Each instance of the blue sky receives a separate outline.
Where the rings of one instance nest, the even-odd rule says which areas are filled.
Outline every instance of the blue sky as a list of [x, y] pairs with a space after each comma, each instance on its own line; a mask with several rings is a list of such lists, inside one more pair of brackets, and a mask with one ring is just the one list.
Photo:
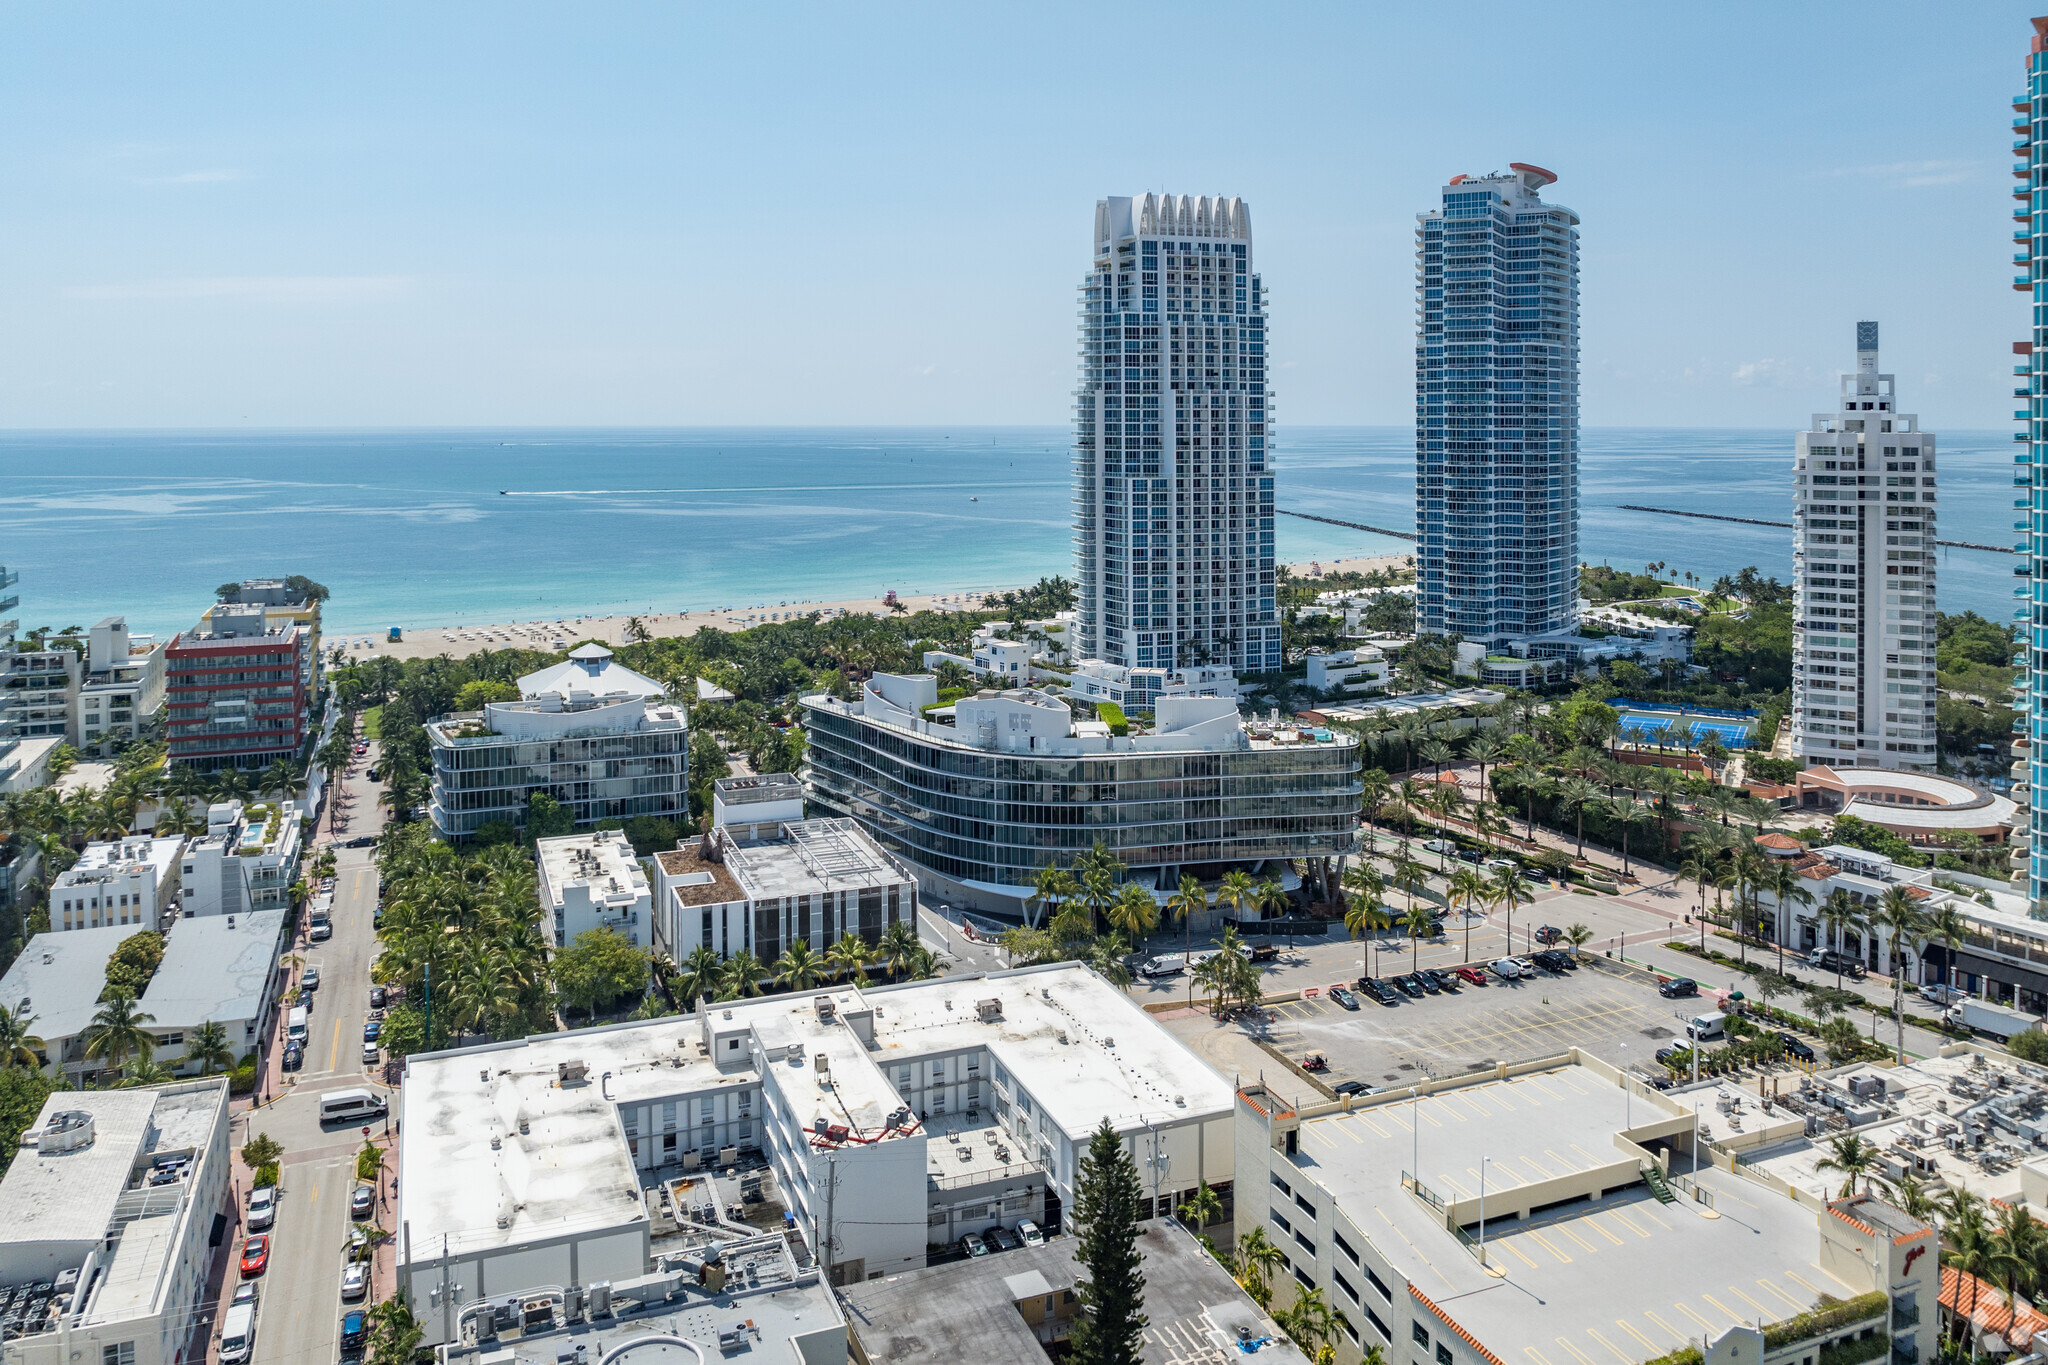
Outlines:
[[1410, 421], [1413, 221], [1449, 177], [1529, 160], [1559, 173], [1550, 196], [1583, 216], [1583, 420], [1596, 425], [1801, 427], [1853, 356], [1853, 321], [1878, 317], [1904, 400], [1935, 430], [2007, 424], [2011, 339], [2024, 334], [2024, 298], [2010, 288], [2010, 95], [2022, 88], [2030, 6], [1971, 4], [1140, 6], [227, 5], [134, 7], [9, 5], [0, 61], [0, 309], [0, 425], [23, 427], [591, 424], [1064, 423], [1074, 374], [1074, 298], [1097, 197], [1154, 190], [1242, 195], [1252, 207], [1257, 261], [1273, 294], [1273, 377], [1282, 425]]

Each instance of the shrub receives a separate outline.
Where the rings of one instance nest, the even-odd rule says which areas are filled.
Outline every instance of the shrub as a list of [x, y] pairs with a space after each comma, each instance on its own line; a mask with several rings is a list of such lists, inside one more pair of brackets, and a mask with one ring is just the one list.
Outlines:
[[1128, 720], [1121, 706], [1113, 702], [1101, 702], [1096, 705], [1097, 718], [1108, 724], [1113, 735], [1122, 736], [1128, 734], [1129, 726]]
[[125, 995], [131, 999], [141, 999], [161, 961], [164, 951], [164, 934], [151, 930], [144, 930], [124, 938], [109, 959], [106, 971], [106, 988], [99, 998], [104, 1001], [117, 994]]
[[279, 1181], [279, 1165], [275, 1162], [270, 1162], [255, 1168], [253, 1187], [276, 1186]]
[[2021, 1060], [2038, 1064], [2048, 1064], [2048, 1034], [2037, 1028], [2030, 1028], [2013, 1037], [2008, 1044], [2008, 1049], [2013, 1056]]

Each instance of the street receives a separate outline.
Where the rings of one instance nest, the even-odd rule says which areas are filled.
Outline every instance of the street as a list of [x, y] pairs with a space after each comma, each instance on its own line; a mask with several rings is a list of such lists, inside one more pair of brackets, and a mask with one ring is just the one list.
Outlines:
[[[370, 849], [338, 849], [332, 939], [308, 944], [302, 931], [295, 936], [294, 954], [320, 971], [304, 1065], [297, 1073], [281, 1073], [282, 1045], [274, 1038], [257, 1106], [238, 1115], [233, 1140], [237, 1147], [260, 1131], [282, 1144], [279, 1203], [268, 1270], [262, 1276], [254, 1359], [257, 1365], [326, 1365], [336, 1359], [339, 1318], [348, 1307], [367, 1306], [386, 1291], [391, 1275], [391, 1248], [381, 1247], [372, 1297], [352, 1306], [340, 1302], [340, 1285], [356, 1154], [364, 1141], [357, 1125], [323, 1129], [318, 1116], [318, 1096], [331, 1090], [368, 1085], [361, 1062], [361, 1037], [368, 1006], [369, 968], [376, 954], [377, 875]], [[307, 860], [330, 842], [378, 832], [383, 820], [375, 799], [380, 788], [366, 780], [376, 746], [339, 781], [333, 799], [346, 799], [338, 835], [323, 825]], [[237, 1165], [237, 1186], [245, 1207], [249, 1172]], [[230, 1265], [224, 1292], [230, 1293], [240, 1278]], [[378, 1219], [389, 1222], [389, 1188]], [[218, 1343], [208, 1342], [211, 1361]]]

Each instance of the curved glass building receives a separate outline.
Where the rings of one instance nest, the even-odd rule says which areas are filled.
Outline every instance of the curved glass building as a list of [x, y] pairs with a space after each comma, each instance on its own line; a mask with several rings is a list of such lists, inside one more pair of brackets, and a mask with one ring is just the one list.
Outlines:
[[803, 776], [806, 799], [814, 808], [855, 819], [928, 876], [924, 890], [974, 908], [1016, 915], [1040, 867], [1071, 866], [1077, 855], [1101, 840], [1144, 882], [1166, 891], [1187, 871], [1206, 879], [1227, 869], [1278, 859], [1335, 856], [1354, 848], [1361, 788], [1359, 746], [1351, 734], [1245, 724], [1228, 698], [1160, 697], [1153, 731], [1118, 737], [1101, 721], [1076, 721], [1064, 701], [1030, 691], [984, 692], [956, 703], [951, 725], [924, 717], [938, 696], [934, 677], [877, 674], [851, 704], [822, 694], [803, 698], [808, 745]]

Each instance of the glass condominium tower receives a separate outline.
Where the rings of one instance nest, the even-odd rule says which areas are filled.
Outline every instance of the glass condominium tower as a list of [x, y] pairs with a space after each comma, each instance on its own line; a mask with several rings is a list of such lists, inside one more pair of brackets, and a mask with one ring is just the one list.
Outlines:
[[1897, 411], [1894, 375], [1879, 373], [1878, 323], [1857, 323], [1857, 370], [1842, 377], [1838, 412], [1814, 414], [1810, 429], [1796, 437], [1794, 484], [1793, 756], [1804, 763], [1931, 770], [1935, 763], [1936, 437], [1919, 430], [1917, 416]]
[[1455, 177], [1443, 187], [1441, 208], [1417, 216], [1416, 420], [1419, 628], [1497, 646], [1573, 628], [1577, 620], [1579, 363], [1578, 216], [1538, 196], [1557, 177], [1535, 166], [1512, 162], [1508, 173]]
[[1075, 397], [1074, 505], [1081, 655], [1132, 668], [1222, 665], [1243, 672], [1278, 671], [1282, 643], [1275, 605], [1274, 485], [1265, 366], [1266, 318], [1260, 278], [1253, 268], [1249, 211], [1240, 199], [1146, 194], [1100, 200], [1096, 205], [1091, 268], [1081, 284], [1081, 382]]
[[2014, 588], [2024, 693], [2015, 726], [2015, 778], [2026, 783], [2026, 794], [2013, 793], [2028, 809], [2028, 828], [2013, 830], [2013, 867], [2024, 875], [2034, 918], [2048, 918], [2048, 18], [2034, 18], [2025, 89], [2013, 98], [2014, 173], [2014, 289], [2030, 296], [2029, 340], [2014, 343], [2018, 432], [2014, 477], [2019, 584]]

